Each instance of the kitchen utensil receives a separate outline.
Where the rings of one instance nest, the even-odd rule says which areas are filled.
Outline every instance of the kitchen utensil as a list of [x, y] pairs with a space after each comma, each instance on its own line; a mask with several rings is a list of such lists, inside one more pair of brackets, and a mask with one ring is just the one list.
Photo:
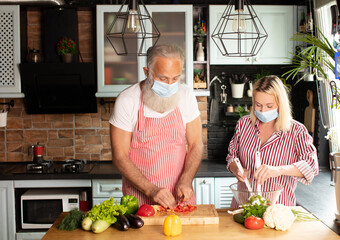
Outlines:
[[7, 123], [7, 111], [3, 111], [3, 109], [0, 113], [0, 127], [6, 127]]
[[[219, 121], [219, 105], [218, 92], [218, 88], [217, 84], [214, 84], [213, 88], [211, 88], [212, 92], [212, 95], [211, 93], [212, 99], [210, 105], [210, 110], [209, 119], [210, 123], [218, 123]], [[210, 86], [215, 81], [219, 81], [217, 82], [221, 83], [221, 81], [216, 75], [212, 80], [210, 84]]]
[[[235, 158], [234, 160], [238, 168], [242, 175], [244, 172], [244, 170], [238, 158]], [[245, 183], [249, 192], [252, 192], [252, 189], [248, 180], [248, 178], [246, 178], [245, 181]]]
[[[261, 165], [261, 156], [260, 152], [257, 151], [255, 157], [255, 168], [258, 169]], [[256, 191], [258, 195], [262, 195], [261, 192], [261, 186], [260, 184], [256, 184]]]
[[225, 104], [227, 103], [227, 93], [225, 92], [226, 88], [226, 85], [222, 85], [221, 87], [222, 91], [221, 95], [220, 93], [221, 101], [224, 105]]
[[[192, 212], [186, 213], [180, 213], [176, 212], [175, 214], [179, 216], [182, 224], [188, 225], [191, 224], [219, 224], [219, 219], [218, 214], [214, 205], [196, 205], [197, 209]], [[168, 215], [169, 217], [169, 212], [156, 212], [154, 216], [148, 217], [140, 217], [144, 220], [144, 225], [163, 225], [164, 221], [164, 220]]]
[[[258, 195], [258, 191], [248, 191], [247, 187], [246, 187], [245, 183], [241, 182], [237, 182], [229, 186], [229, 187], [233, 193], [233, 195], [236, 201], [240, 206], [248, 202], [249, 198], [254, 195]], [[261, 191], [261, 196], [268, 200], [271, 204], [275, 204], [277, 201], [283, 189], [283, 186], [279, 184], [273, 184], [270, 189], [272, 190], [268, 191]]]
[[309, 89], [308, 88], [306, 95], [307, 100], [309, 104], [305, 109], [304, 116], [304, 124], [306, 127], [309, 133], [314, 137], [315, 121], [315, 112], [316, 112], [315, 108], [313, 104], [313, 91]]

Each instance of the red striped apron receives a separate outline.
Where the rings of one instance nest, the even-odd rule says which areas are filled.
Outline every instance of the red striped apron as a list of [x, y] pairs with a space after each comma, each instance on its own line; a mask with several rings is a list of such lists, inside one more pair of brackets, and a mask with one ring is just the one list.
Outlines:
[[[166, 188], [170, 190], [178, 202], [179, 200], [175, 191], [175, 187], [183, 169], [186, 155], [185, 129], [183, 123], [181, 114], [178, 107], [166, 116], [162, 118], [149, 118], [144, 116], [144, 104], [141, 98], [137, 121], [130, 146], [129, 158], [147, 179], [160, 188]], [[140, 206], [144, 204], [156, 204], [140, 191], [133, 186], [127, 179], [123, 177], [123, 194], [133, 195], [138, 198]], [[188, 203], [195, 204], [195, 199], [193, 196]]]

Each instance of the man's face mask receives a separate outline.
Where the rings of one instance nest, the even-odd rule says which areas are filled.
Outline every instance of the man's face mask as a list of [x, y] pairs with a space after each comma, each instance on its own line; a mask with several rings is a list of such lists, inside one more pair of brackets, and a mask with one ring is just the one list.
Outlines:
[[171, 96], [177, 92], [178, 90], [178, 81], [170, 85], [171, 84], [164, 83], [156, 80], [155, 79], [152, 87], [152, 91], [159, 96], [165, 98], [167, 98]]

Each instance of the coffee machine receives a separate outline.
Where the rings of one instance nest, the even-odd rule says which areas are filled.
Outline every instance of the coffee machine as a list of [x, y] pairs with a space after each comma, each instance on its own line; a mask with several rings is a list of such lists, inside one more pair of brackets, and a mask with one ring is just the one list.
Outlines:
[[37, 164], [41, 164], [44, 161], [43, 156], [43, 151], [44, 147], [37, 142], [37, 144], [31, 146], [33, 150], [33, 162]]

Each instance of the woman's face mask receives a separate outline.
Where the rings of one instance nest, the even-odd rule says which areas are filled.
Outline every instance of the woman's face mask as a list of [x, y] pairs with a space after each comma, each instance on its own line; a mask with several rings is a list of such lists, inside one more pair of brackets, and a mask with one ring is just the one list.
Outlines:
[[159, 96], [165, 98], [167, 98], [171, 96], [177, 92], [178, 90], [178, 81], [170, 85], [171, 84], [164, 83], [156, 80], [155, 79], [152, 87], [152, 91]]
[[278, 116], [277, 108], [269, 111], [263, 112], [261, 112], [255, 109], [255, 112], [254, 112], [257, 118], [262, 122], [266, 123], [271, 121], [277, 118]]

